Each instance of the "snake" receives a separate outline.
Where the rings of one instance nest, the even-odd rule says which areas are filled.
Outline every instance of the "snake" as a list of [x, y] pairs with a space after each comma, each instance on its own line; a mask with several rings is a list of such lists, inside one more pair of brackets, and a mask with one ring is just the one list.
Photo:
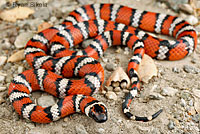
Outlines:
[[[163, 110], [161, 109], [154, 114], [148, 117], [142, 117], [133, 115], [130, 111], [130, 105], [132, 101], [136, 96], [140, 90], [140, 81], [137, 72], [138, 67], [145, 53], [155, 59], [162, 60], [179, 60], [191, 54], [195, 49], [197, 45], [197, 33], [194, 27], [184, 20], [178, 17], [165, 14], [139, 10], [125, 6], [114, 4], [91, 4], [82, 6], [69, 13], [62, 23], [46, 29], [34, 35], [28, 42], [25, 47], [25, 56], [26, 60], [32, 69], [23, 72], [15, 77], [9, 87], [8, 94], [11, 103], [17, 113], [24, 118], [37, 123], [49, 123], [74, 113], [81, 112], [99, 123], [103, 123], [108, 119], [108, 115], [106, 105], [102, 102], [91, 96], [103, 87], [104, 79], [104, 70], [98, 59], [103, 57], [104, 51], [109, 47], [119, 45], [126, 46], [133, 50], [133, 55], [129, 61], [127, 71], [131, 81], [130, 91], [126, 96], [122, 104], [122, 111], [128, 119], [147, 122], [156, 118]], [[45, 107], [35, 104], [31, 97], [31, 92], [40, 90], [46, 92], [61, 99], [52, 106]], [[93, 41], [85, 49], [76, 51], [71, 48], [89, 38], [93, 38]], [[144, 31], [171, 36], [176, 40], [169, 40], [158, 38], [146, 33]]]

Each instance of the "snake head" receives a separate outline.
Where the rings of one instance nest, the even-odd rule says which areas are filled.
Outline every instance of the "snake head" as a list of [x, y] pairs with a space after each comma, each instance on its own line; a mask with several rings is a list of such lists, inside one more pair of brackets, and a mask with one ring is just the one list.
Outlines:
[[106, 122], [108, 117], [107, 116], [107, 110], [106, 106], [102, 103], [99, 102], [95, 104], [91, 107], [88, 116], [89, 114], [89, 117], [93, 118], [96, 122], [101, 123], [105, 122], [105, 120]]

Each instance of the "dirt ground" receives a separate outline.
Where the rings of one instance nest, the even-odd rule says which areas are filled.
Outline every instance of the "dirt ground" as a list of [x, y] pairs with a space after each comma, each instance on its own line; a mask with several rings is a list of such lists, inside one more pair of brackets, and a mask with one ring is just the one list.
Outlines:
[[[149, 134], [175, 134], [179, 133], [188, 134], [195, 134], [200, 133], [200, 110], [198, 111], [200, 99], [200, 83], [199, 79], [200, 77], [200, 49], [199, 45], [193, 54], [179, 61], [160, 61], [154, 60], [158, 70], [158, 76], [153, 78], [147, 83], [142, 83], [142, 90], [131, 105], [131, 110], [135, 115], [148, 116], [162, 108], [163, 112], [155, 120], [148, 122], [138, 122], [129, 120], [123, 115], [121, 105], [125, 95], [124, 91], [119, 92], [116, 101], [107, 99], [104, 94], [98, 93], [93, 96], [106, 104], [108, 109], [108, 120], [104, 123], [100, 124], [95, 122], [91, 119], [82, 114], [74, 114], [49, 124], [38, 124], [21, 118], [14, 110], [8, 98], [7, 91], [10, 82], [18, 72], [19, 67], [23, 67], [23, 70], [27, 70], [29, 67], [24, 59], [20, 61], [11, 63], [6, 63], [0, 66], [0, 75], [5, 74], [5, 79], [0, 81], [0, 87], [6, 87], [6, 89], [0, 92], [0, 134], [21, 134], [19, 133], [27, 134], [76, 134], [93, 134], [97, 133], [102, 134]], [[0, 21], [0, 29], [4, 29], [0, 33], [0, 41], [1, 43], [0, 56], [4, 56], [8, 58], [15, 52], [22, 50], [15, 47], [14, 43], [18, 35], [23, 32], [29, 32], [27, 31], [35, 32], [35, 29], [31, 27], [41, 23], [40, 22], [45, 21], [57, 24], [63, 20], [70, 11], [81, 5], [76, 1], [68, 0], [64, 2], [64, 0], [45, 0], [48, 4], [48, 8], [50, 11], [48, 18], [35, 18], [38, 16], [31, 16], [24, 20], [20, 20], [13, 22]], [[170, 14], [173, 15], [180, 15], [168, 8], [166, 4], [160, 3], [153, 0], [140, 0], [134, 1], [112, 0], [103, 0], [102, 3], [115, 3], [143, 10]], [[115, 66], [122, 66], [125, 70], [127, 66], [128, 60], [131, 56], [131, 51], [128, 55], [124, 53], [126, 48], [121, 48], [120, 52], [116, 52], [117, 48], [114, 47], [107, 50], [103, 57], [108, 60], [99, 59], [105, 69], [106, 64], [112, 64]], [[46, 95], [48, 94], [38, 92], [40, 93], [33, 93], [33, 99], [39, 98], [42, 95]], [[9, 40], [10, 47], [6, 48], [2, 48], [6, 39]], [[169, 88], [176, 92], [171, 95], [168, 90], [166, 94], [162, 93]], [[105, 81], [112, 71], [105, 70]], [[52, 21], [52, 16], [56, 17], [56, 21]], [[88, 3], [100, 2], [96, 0], [97, 1], [89, 1]], [[64, 9], [67, 13], [61, 13]], [[161, 37], [159, 34], [155, 36]], [[168, 39], [170, 37], [163, 37]], [[39, 12], [37, 9], [35, 12]], [[31, 24], [35, 22], [37, 24]]]

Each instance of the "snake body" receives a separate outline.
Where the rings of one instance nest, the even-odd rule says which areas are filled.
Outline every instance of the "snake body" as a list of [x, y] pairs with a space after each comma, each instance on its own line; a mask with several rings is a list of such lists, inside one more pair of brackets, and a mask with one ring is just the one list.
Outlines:
[[[142, 58], [145, 53], [156, 59], [163, 60], [179, 60], [192, 53], [197, 45], [197, 34], [193, 26], [184, 20], [174, 16], [164, 14], [156, 13], [134, 9], [124, 6], [113, 4], [94, 4], [82, 6], [71, 12], [62, 24], [49, 28], [35, 35], [27, 44], [25, 48], [25, 56], [28, 63], [33, 69], [26, 71], [14, 78], [9, 87], [9, 97], [12, 104], [18, 114], [34, 122], [43, 123], [48, 123], [59, 119], [75, 112], [81, 112], [92, 118], [98, 122], [105, 122], [107, 119], [107, 110], [105, 104], [90, 96], [101, 88], [104, 81], [104, 71], [101, 65], [96, 59], [103, 56], [103, 52], [109, 47], [113, 45], [126, 45], [134, 51], [133, 56], [129, 62], [127, 71], [132, 83], [130, 92], [126, 95], [125, 100], [122, 105], [122, 109], [124, 113], [129, 119], [133, 119], [137, 121], [148, 121], [157, 117], [163, 111], [161, 110], [149, 117], [138, 117], [130, 113], [129, 106], [132, 100], [140, 89], [139, 79], [137, 74], [137, 70]], [[40, 90], [50, 93], [56, 97], [62, 98], [54, 105], [46, 108], [34, 104], [30, 97], [30, 92]], [[69, 49], [89, 38], [95, 38], [86, 49], [78, 51], [73, 51]], [[177, 40], [166, 40], [154, 37], [136, 28], [147, 31], [172, 36]], [[78, 80], [70, 80], [71, 77], [82, 77]]]

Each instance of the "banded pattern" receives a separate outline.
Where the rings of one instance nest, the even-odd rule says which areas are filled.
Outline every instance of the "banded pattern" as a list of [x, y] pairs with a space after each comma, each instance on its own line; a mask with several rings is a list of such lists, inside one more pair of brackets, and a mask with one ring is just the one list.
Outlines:
[[[81, 82], [81, 80], [70, 80], [63, 77], [50, 71], [43, 69], [31, 69], [33, 70], [28, 70], [19, 75], [14, 79], [10, 85], [9, 90], [9, 96], [10, 100], [18, 114], [23, 116], [24, 118], [29, 119], [34, 122], [41, 123], [50, 123], [51, 121], [55, 121], [67, 115], [72, 114], [76, 112], [80, 112], [84, 113], [98, 122], [103, 122], [107, 120], [107, 110], [104, 104], [98, 101], [94, 98], [89, 96], [93, 91], [86, 87], [98, 87], [96, 88], [92, 88], [92, 90], [96, 90], [100, 86], [99, 79], [91, 74], [86, 76], [84, 83], [81, 85], [75, 85], [77, 88], [72, 86], [76, 83]], [[52, 106], [46, 107], [44, 108], [33, 103], [30, 97], [30, 92], [38, 90], [42, 90], [49, 93], [53, 96], [61, 98], [57, 103]], [[82, 90], [79, 90], [79, 86], [80, 88]], [[85, 84], [85, 88], [84, 87]]]
[[[132, 100], [140, 89], [139, 78], [138, 80], [137, 70], [142, 58], [145, 53], [156, 59], [165, 60], [179, 60], [192, 53], [196, 47], [197, 43], [197, 35], [195, 29], [185, 21], [177, 17], [168, 15], [138, 10], [123, 6], [112, 4], [93, 4], [89, 5], [83, 6], [70, 13], [63, 23], [45, 30], [37, 34], [27, 43], [25, 51], [26, 60], [33, 69], [24, 72], [16, 77], [10, 85], [9, 92], [10, 100], [17, 112], [25, 118], [32, 120], [33, 122], [46, 123], [57, 120], [61, 117], [77, 112], [81, 112], [92, 118], [98, 122], [103, 122], [107, 120], [107, 111], [105, 105], [90, 96], [102, 86], [104, 79], [104, 72], [100, 63], [95, 60], [102, 56], [104, 51], [109, 47], [113, 45], [125, 45], [134, 50], [134, 55], [130, 60], [128, 66], [128, 73], [132, 83], [131, 89], [130, 93], [126, 96], [125, 100], [122, 105], [122, 110], [128, 118], [140, 121], [148, 121], [157, 117], [162, 111], [161, 109], [150, 117], [143, 117], [133, 116], [129, 110], [129, 106]], [[29, 97], [31, 91], [42, 90], [62, 99], [56, 104], [50, 107], [44, 108], [35, 104], [34, 105]], [[96, 37], [86, 49], [78, 52], [68, 50], [84, 40], [96, 36]], [[176, 38], [176, 40], [166, 40], [153, 37], [135, 28], [137, 28], [151, 32], [159, 33], [172, 36]], [[69, 80], [68, 77], [84, 77], [79, 80]]]

